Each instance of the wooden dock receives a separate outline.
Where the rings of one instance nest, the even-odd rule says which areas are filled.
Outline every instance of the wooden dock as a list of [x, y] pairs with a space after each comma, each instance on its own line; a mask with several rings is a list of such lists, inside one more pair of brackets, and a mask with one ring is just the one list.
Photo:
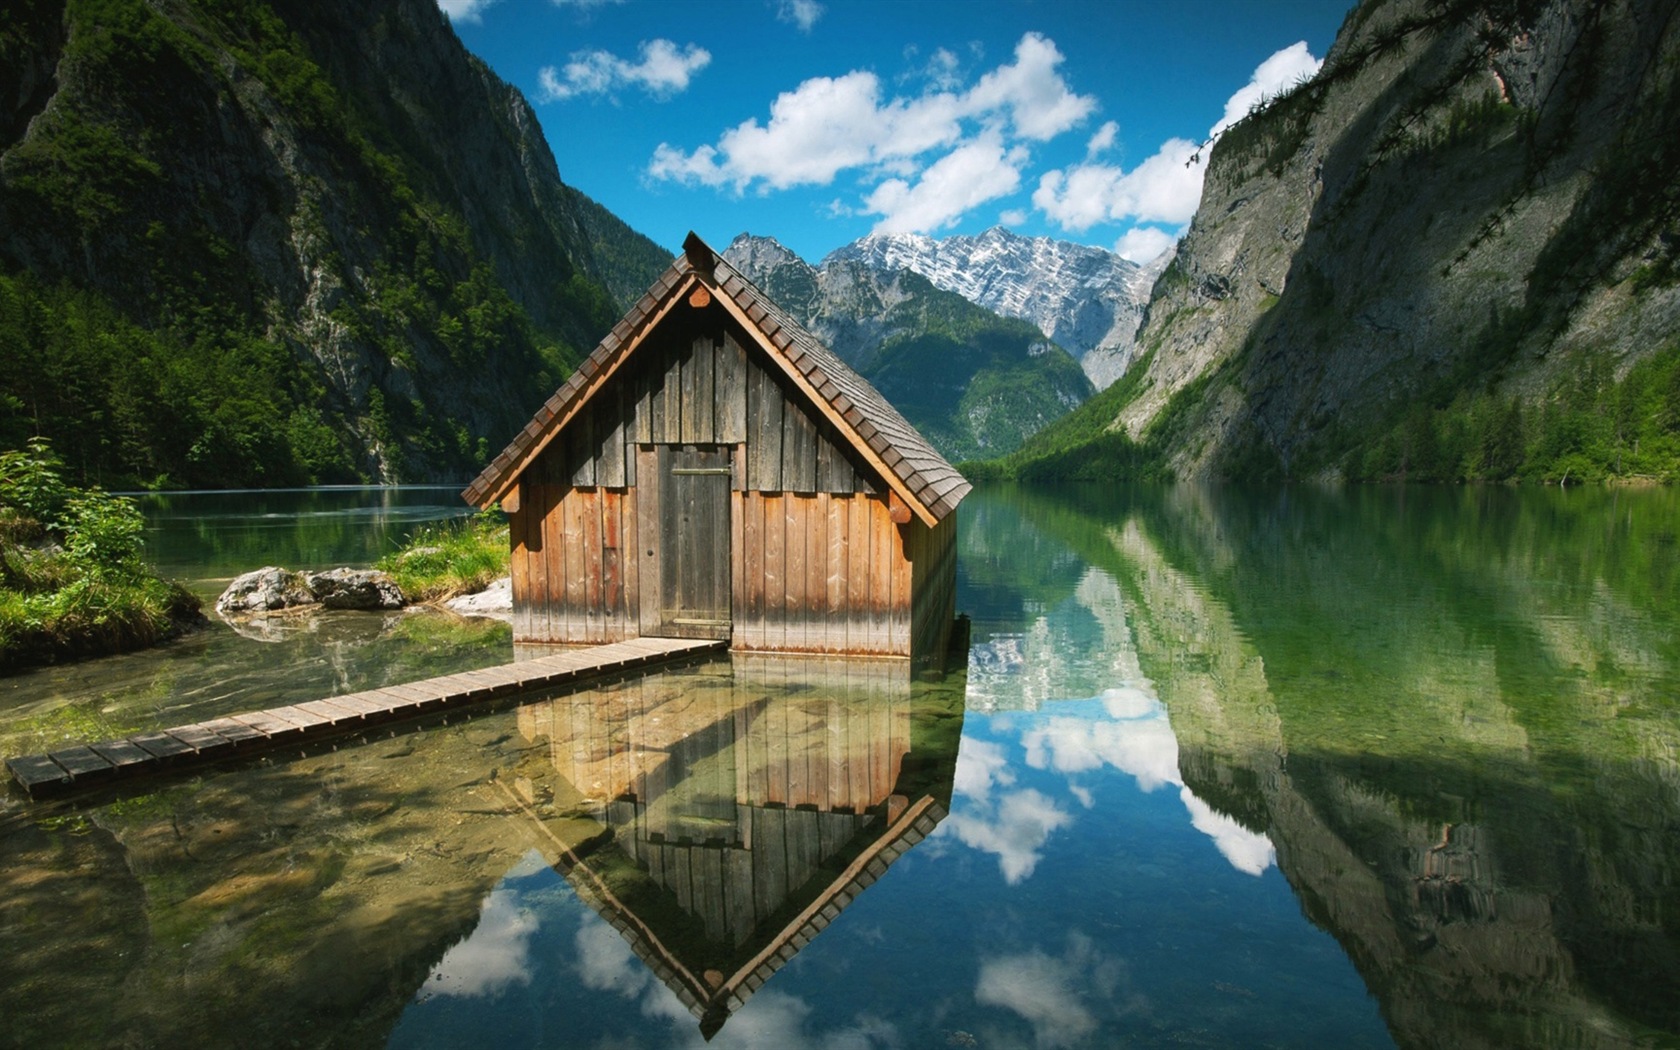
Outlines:
[[10, 773], [32, 798], [37, 799], [164, 768], [175, 769], [204, 764], [273, 747], [300, 744], [385, 723], [541, 689], [564, 686], [631, 669], [655, 666], [727, 647], [724, 641], [648, 637], [567, 651], [552, 656], [269, 709], [221, 717], [194, 724], [5, 760]]

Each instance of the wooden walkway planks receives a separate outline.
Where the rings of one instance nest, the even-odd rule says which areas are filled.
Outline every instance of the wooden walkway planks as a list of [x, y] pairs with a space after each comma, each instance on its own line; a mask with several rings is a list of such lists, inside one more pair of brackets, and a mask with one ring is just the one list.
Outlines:
[[197, 765], [282, 744], [298, 744], [379, 723], [535, 690], [557, 687], [632, 668], [649, 667], [725, 647], [728, 642], [702, 639], [637, 638], [530, 660], [264, 710], [242, 713], [164, 730], [136, 734], [126, 738], [64, 748], [50, 753], [7, 758], [5, 765], [33, 799], [66, 792], [116, 778], [159, 769]]

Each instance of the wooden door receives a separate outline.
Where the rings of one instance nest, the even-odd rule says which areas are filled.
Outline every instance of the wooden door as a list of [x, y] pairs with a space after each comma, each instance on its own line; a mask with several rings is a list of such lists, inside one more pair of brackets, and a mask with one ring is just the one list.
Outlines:
[[657, 447], [654, 456], [658, 489], [657, 532], [650, 546], [653, 576], [643, 581], [644, 596], [657, 599], [656, 609], [644, 607], [643, 634], [667, 637], [728, 639], [731, 631], [731, 527], [730, 523], [731, 457], [728, 446], [684, 445]]

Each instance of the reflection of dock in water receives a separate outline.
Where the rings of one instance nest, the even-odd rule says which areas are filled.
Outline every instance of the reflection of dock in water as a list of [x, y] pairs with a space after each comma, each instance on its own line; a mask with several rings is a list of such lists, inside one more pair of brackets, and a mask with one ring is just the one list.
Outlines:
[[[581, 807], [607, 830], [573, 849], [561, 844], [557, 868], [699, 1020], [708, 1039], [769, 978], [945, 816], [950, 799], [957, 734], [928, 733], [912, 715], [910, 682], [902, 663], [736, 658], [732, 674], [708, 668], [626, 682], [615, 688], [523, 707], [518, 712], [520, 733], [534, 742], [546, 739], [553, 768], [582, 796]], [[532, 779], [515, 783], [518, 793], [534, 799]]]

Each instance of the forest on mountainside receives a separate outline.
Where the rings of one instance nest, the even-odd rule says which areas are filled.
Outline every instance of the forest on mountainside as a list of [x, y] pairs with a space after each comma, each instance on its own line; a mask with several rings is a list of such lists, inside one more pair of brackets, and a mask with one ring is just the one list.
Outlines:
[[49, 437], [73, 477], [110, 486], [222, 487], [467, 478], [495, 453], [670, 259], [666, 253], [564, 183], [525, 99], [465, 51], [431, 0], [389, 0], [327, 9], [293, 0], [182, 3], [163, 8], [136, 0], [18, 0], [0, 15], [0, 447], [16, 448], [33, 435]]

